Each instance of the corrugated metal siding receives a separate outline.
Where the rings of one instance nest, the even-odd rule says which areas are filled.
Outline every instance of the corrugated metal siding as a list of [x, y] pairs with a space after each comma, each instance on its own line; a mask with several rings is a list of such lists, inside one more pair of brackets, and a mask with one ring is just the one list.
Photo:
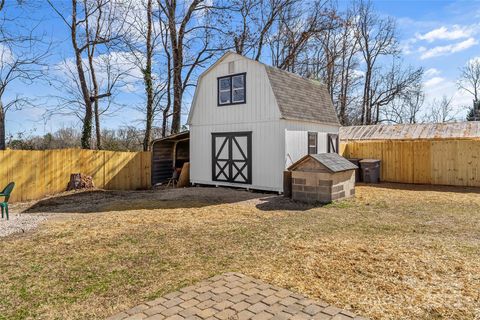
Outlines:
[[422, 139], [451, 139], [474, 138], [480, 138], [480, 121], [470, 122], [446, 123], [426, 124], [414, 124], [392, 125], [353, 126], [340, 128], [340, 138], [342, 141], [355, 140], [399, 140]]

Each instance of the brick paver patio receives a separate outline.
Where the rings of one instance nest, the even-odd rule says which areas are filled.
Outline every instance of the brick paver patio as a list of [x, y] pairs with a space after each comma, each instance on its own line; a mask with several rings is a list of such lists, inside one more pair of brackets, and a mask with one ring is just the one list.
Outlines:
[[168, 294], [160, 298], [139, 305], [110, 317], [109, 320], [137, 319], [166, 320], [189, 319], [236, 320], [299, 319], [311, 319], [354, 320], [366, 319], [351, 312], [332, 306], [320, 301], [315, 301], [285, 289], [273, 286], [239, 273], [228, 273], [216, 276], [189, 287]]

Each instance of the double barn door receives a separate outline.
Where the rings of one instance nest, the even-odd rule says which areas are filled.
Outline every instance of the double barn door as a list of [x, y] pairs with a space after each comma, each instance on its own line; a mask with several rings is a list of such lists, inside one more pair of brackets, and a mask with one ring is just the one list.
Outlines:
[[217, 181], [234, 183], [251, 184], [252, 168], [252, 160], [251, 156], [252, 150], [252, 132], [229, 132], [227, 133], [212, 133], [212, 180]]

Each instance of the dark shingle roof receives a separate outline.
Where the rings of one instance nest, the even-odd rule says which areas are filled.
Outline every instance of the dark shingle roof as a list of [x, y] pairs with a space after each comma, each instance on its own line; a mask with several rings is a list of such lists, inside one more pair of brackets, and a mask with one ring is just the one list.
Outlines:
[[315, 154], [311, 155], [312, 157], [333, 172], [339, 172], [349, 170], [357, 169], [357, 166], [348, 160], [336, 153], [323, 153], [321, 154]]
[[324, 153], [320, 154], [313, 154], [305, 156], [290, 166], [287, 170], [293, 170], [304, 161], [310, 157], [317, 161], [323, 165], [328, 169], [333, 172], [340, 172], [344, 171], [357, 169], [358, 167], [348, 160], [336, 153]]
[[268, 77], [283, 118], [293, 120], [298, 120], [311, 121], [334, 125], [339, 125], [338, 119], [326, 86], [316, 81], [304, 78], [289, 72], [284, 71], [270, 66], [265, 65]]

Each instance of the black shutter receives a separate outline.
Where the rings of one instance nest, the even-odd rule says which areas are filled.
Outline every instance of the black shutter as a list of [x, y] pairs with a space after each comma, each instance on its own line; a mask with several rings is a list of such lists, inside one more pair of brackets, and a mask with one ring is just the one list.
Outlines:
[[339, 153], [339, 138], [338, 134], [327, 134], [327, 152], [330, 153]]

